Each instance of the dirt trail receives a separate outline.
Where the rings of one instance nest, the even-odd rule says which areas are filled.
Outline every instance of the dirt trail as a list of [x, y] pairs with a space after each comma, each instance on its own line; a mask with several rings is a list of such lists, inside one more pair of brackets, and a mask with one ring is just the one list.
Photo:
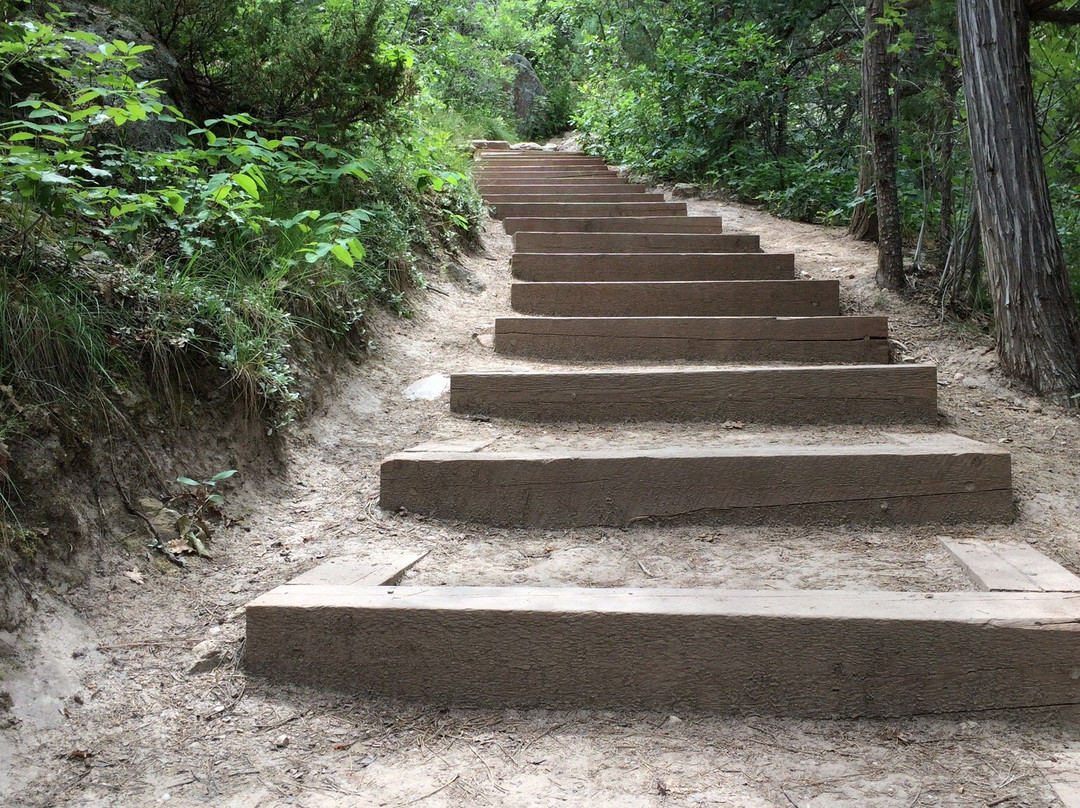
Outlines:
[[[246, 680], [235, 666], [243, 635], [242, 604], [324, 559], [418, 548], [432, 551], [407, 580], [429, 584], [547, 584], [947, 590], [971, 587], [937, 542], [940, 534], [1029, 542], [1075, 571], [1080, 569], [1080, 422], [1074, 414], [1014, 391], [998, 375], [988, 339], [958, 333], [924, 307], [877, 290], [873, 283], [874, 251], [837, 230], [783, 222], [747, 207], [694, 200], [690, 212], [724, 216], [727, 232], [758, 232], [766, 251], [795, 251], [798, 270], [813, 278], [841, 278], [845, 310], [888, 314], [901, 359], [936, 363], [940, 372], [941, 428], [1011, 448], [1020, 515], [1014, 525], [954, 528], [633, 527], [566, 530], [508, 530], [386, 514], [376, 507], [379, 461], [387, 454], [418, 442], [464, 436], [533, 446], [764, 440], [793, 436], [811, 442], [833, 433], [862, 440], [878, 428], [780, 430], [754, 425], [540, 425], [475, 421], [449, 414], [446, 399], [407, 401], [405, 387], [434, 373], [524, 366], [494, 355], [488, 339], [495, 316], [509, 314], [509, 240], [495, 222], [486, 227], [486, 253], [465, 260], [469, 282], [435, 277], [410, 322], [377, 315], [370, 324], [377, 347], [373, 358], [339, 378], [325, 405], [290, 437], [288, 475], [267, 483], [247, 482], [230, 494], [229, 511], [239, 523], [215, 538], [215, 561], [193, 564], [185, 574], [132, 556], [111, 555], [85, 587], [46, 596], [39, 618], [23, 637], [0, 636], [16, 657], [4, 666], [0, 689], [12, 694], [14, 725], [0, 730], [0, 802], [6, 806], [211, 805], [232, 808], [289, 805], [323, 808], [420, 805], [759, 806], [1056, 806], [1037, 763], [1080, 747], [1075, 711], [1038, 711], [880, 721], [810, 721], [606, 712], [441, 710], [422, 705], [350, 698]], [[204, 672], [190, 672], [205, 641], [225, 655], [226, 664]], [[144, 574], [141, 586], [123, 574], [133, 569]]]

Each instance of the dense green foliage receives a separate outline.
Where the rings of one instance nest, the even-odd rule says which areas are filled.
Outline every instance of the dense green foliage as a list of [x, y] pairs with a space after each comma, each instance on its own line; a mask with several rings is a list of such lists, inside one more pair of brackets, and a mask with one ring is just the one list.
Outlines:
[[[231, 63], [225, 74], [244, 77], [242, 106], [274, 117], [274, 124], [237, 111], [194, 125], [164, 99], [160, 87], [134, 78], [147, 47], [103, 40], [69, 27], [65, 16], [52, 12], [4, 21], [2, 45], [5, 90], [14, 97], [31, 74], [49, 93], [30, 93], [15, 103], [0, 144], [0, 375], [14, 400], [42, 404], [148, 383], [169, 402], [208, 386], [205, 378], [222, 372], [245, 407], [265, 413], [272, 428], [293, 418], [298, 398], [295, 363], [321, 344], [364, 345], [363, 313], [375, 303], [406, 312], [406, 287], [422, 280], [417, 262], [474, 231], [480, 207], [450, 133], [434, 130], [401, 96], [412, 97], [408, 52], [370, 44], [380, 13], [377, 4], [348, 32], [335, 25], [345, 8], [329, 9], [325, 59], [337, 67], [341, 37], [353, 36], [376, 76], [371, 98], [351, 93], [340, 84], [355, 65], [333, 71], [302, 59], [283, 66], [255, 52], [267, 75], [252, 77], [254, 61]], [[309, 13], [263, 21], [260, 36], [286, 38], [301, 52], [319, 50], [315, 25]], [[326, 76], [320, 92], [295, 94], [286, 104], [279, 93], [299, 63]], [[167, 149], [142, 147], [128, 132], [148, 122], [171, 133], [176, 145]], [[259, 27], [248, 18], [245, 35]]]
[[742, 199], [762, 200], [783, 216], [816, 221], [843, 218], [852, 199], [858, 156], [859, 30], [843, 6], [823, 10], [821, 2], [709, 2], [702, 0], [636, 3], [626, 10], [609, 3], [594, 3], [586, 56], [589, 74], [577, 121], [598, 149], [649, 173], [668, 178], [715, 185]]
[[577, 121], [599, 150], [659, 177], [713, 184], [741, 198], [763, 200], [784, 216], [817, 221], [842, 216], [853, 192], [851, 178], [857, 167], [858, 114], [853, 114], [859, 93], [857, 39], [850, 33], [850, 20], [842, 13], [812, 26], [810, 3], [767, 3], [719, 4], [692, 0], [667, 3], [642, 3], [625, 12], [598, 5], [594, 35], [587, 40], [589, 76]]
[[[741, 199], [760, 202], [779, 215], [809, 221], [845, 223], [857, 201], [860, 133], [860, 62], [864, 21], [859, 7], [832, 0], [726, 0], [648, 0], [636, 4], [596, 0], [575, 6], [585, 78], [575, 120], [593, 149], [657, 177], [711, 184]], [[899, 180], [906, 238], [912, 253], [911, 280], [944, 298], [944, 302], [961, 313], [988, 306], [976, 261], [959, 262], [966, 250], [973, 205], [954, 4], [933, 1], [888, 5], [887, 22], [893, 26], [900, 66], [896, 91], [901, 151]], [[1072, 30], [1037, 24], [1032, 43], [1033, 68], [1055, 211], [1069, 264], [1080, 288], [1079, 168], [1080, 40]]]

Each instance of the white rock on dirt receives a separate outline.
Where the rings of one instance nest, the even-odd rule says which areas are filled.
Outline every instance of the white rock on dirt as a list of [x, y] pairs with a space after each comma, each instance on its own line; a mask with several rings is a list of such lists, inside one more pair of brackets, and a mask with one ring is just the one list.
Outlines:
[[218, 669], [228, 662], [231, 656], [230, 651], [217, 640], [213, 639], [207, 639], [193, 647], [192, 654], [195, 660], [188, 670], [189, 676], [208, 672]]
[[434, 374], [416, 381], [409, 385], [404, 392], [406, 399], [411, 401], [420, 400], [435, 401], [450, 390], [450, 378], [442, 374]]

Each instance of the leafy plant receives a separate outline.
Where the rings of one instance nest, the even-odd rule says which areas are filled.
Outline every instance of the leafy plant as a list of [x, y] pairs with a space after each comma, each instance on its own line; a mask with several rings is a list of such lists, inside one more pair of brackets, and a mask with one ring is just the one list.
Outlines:
[[190, 506], [177, 522], [177, 529], [183, 542], [200, 557], [212, 558], [206, 546], [213, 534], [207, 519], [211, 517], [220, 517], [220, 510], [225, 501], [223, 495], [218, 492], [217, 484], [233, 477], [237, 470], [226, 470], [217, 473], [205, 480], [198, 480], [183, 476], [177, 477], [176, 482], [190, 489], [184, 497]]
[[186, 127], [177, 149], [161, 152], [127, 147], [122, 134], [132, 122], [152, 120], [174, 126], [186, 123], [176, 110], [161, 103], [158, 87], [131, 78], [146, 48], [63, 29], [64, 16], [54, 14], [43, 20], [8, 21], [4, 25], [10, 67], [40, 59], [59, 91], [46, 98], [32, 95], [14, 104], [19, 115], [0, 127], [0, 260], [7, 269], [0, 279], [0, 369], [32, 400], [50, 400], [77, 390], [115, 387], [138, 366], [148, 367], [150, 382], [178, 409], [177, 386], [217, 366], [246, 411], [266, 416], [271, 432], [292, 420], [301, 408], [294, 353], [316, 341], [364, 344], [363, 316], [368, 305], [383, 304], [405, 313], [404, 291], [417, 277], [415, 251], [454, 247], [452, 231], [474, 232], [481, 210], [475, 191], [449, 163], [459, 160], [447, 135], [421, 133], [421, 120], [401, 111], [407, 130], [358, 143], [368, 152], [326, 142], [301, 123], [273, 127], [247, 114], [231, 114]]

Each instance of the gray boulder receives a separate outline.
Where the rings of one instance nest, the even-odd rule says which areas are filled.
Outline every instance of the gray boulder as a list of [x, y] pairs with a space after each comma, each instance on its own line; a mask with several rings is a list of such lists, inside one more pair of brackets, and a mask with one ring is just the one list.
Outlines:
[[544, 115], [546, 91], [533, 66], [527, 58], [519, 54], [512, 54], [507, 61], [516, 73], [512, 83], [513, 107], [515, 117], [522, 132], [529, 133], [540, 127]]
[[[139, 45], [149, 45], [154, 49], [137, 55], [143, 65], [131, 74], [136, 81], [154, 81], [164, 93], [157, 101], [168, 106], [175, 106], [183, 112], [190, 107], [189, 94], [178, 62], [171, 52], [134, 19], [98, 5], [65, 0], [61, 4], [62, 10], [72, 15], [66, 22], [71, 29], [91, 32], [107, 42], [118, 40]], [[152, 119], [145, 121], [129, 122], [122, 127], [122, 135], [117, 131], [115, 139], [132, 148], [157, 151], [169, 151], [177, 146], [174, 135], [184, 135], [189, 127], [181, 123]], [[86, 53], [96, 49], [93, 44], [74, 41], [73, 49]]]

